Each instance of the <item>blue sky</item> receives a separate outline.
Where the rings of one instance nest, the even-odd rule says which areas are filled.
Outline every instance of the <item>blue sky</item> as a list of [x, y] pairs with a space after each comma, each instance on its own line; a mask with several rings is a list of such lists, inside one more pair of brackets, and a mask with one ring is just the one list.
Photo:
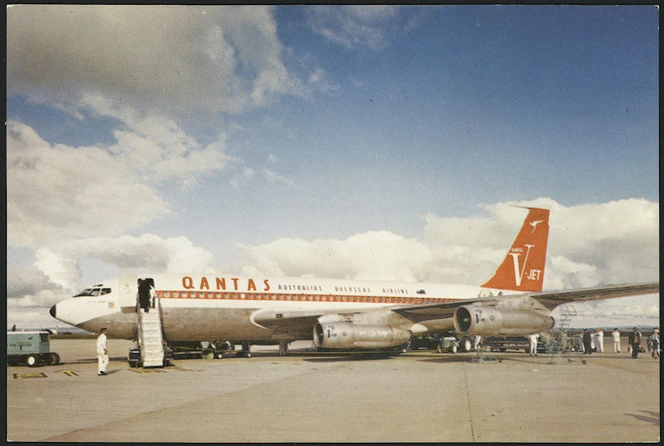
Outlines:
[[[553, 289], [657, 279], [659, 267], [658, 100], [658, 10], [652, 6], [420, 6], [146, 7], [22, 5], [8, 8], [7, 113], [8, 123], [8, 323], [48, 322], [44, 309], [83, 285], [130, 270], [255, 272], [326, 277], [343, 271], [344, 277], [478, 283], [489, 276], [507, 249], [524, 216], [506, 204], [514, 203], [552, 207], [552, 230], [545, 286]], [[656, 297], [599, 304], [616, 312], [587, 321], [613, 323], [620, 314], [656, 320], [659, 309]], [[348, 266], [348, 257], [329, 255], [325, 266], [316, 261], [331, 245], [360, 259]], [[395, 250], [403, 255], [380, 268], [382, 258]], [[493, 228], [494, 236], [478, 237], [482, 225]], [[602, 226], [582, 225], [592, 215]]]

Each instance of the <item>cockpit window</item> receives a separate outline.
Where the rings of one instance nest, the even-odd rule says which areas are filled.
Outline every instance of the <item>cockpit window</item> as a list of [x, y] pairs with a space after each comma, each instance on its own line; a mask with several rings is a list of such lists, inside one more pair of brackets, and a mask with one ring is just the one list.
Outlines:
[[103, 295], [111, 293], [111, 288], [87, 288], [82, 291], [74, 296], [75, 297], [87, 297]]

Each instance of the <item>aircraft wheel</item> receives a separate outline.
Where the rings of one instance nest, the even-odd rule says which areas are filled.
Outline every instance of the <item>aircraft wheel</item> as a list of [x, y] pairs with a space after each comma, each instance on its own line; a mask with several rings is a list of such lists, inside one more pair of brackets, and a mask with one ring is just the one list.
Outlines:
[[39, 361], [37, 356], [33, 355], [29, 355], [26, 359], [26, 362], [29, 367], [35, 367], [38, 363]]

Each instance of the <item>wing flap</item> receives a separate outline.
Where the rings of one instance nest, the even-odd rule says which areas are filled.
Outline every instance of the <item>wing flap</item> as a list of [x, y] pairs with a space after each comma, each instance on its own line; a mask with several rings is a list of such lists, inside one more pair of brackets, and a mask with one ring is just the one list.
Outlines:
[[659, 282], [625, 285], [613, 285], [609, 286], [547, 293], [539, 293], [531, 295], [550, 310], [561, 304], [575, 302], [579, 302], [608, 299], [641, 295], [656, 294], [660, 292], [660, 286]]
[[319, 317], [323, 314], [320, 310], [314, 311], [291, 311], [259, 310], [252, 314], [251, 319], [253, 323], [259, 326], [273, 330], [275, 336], [280, 337], [298, 339], [309, 337], [313, 337], [313, 328]]

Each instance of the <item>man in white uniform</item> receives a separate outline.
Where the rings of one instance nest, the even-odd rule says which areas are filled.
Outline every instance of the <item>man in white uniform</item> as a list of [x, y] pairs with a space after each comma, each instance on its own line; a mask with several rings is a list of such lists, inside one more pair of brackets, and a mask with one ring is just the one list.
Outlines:
[[106, 372], [106, 368], [109, 362], [108, 352], [107, 347], [107, 335], [106, 337], [107, 328], [103, 327], [100, 332], [100, 335], [97, 339], [97, 346], [98, 368], [98, 375], [101, 376], [107, 375]]
[[602, 328], [598, 328], [597, 331], [596, 338], [596, 342], [597, 352], [602, 353], [604, 353], [604, 349], [603, 338], [604, 336]]
[[612, 334], [613, 342], [613, 353], [619, 353], [621, 352], [620, 347], [620, 332], [616, 327], [615, 330], [610, 334]]
[[537, 356], [537, 350], [538, 334], [533, 334], [528, 336], [530, 343], [530, 350], [529, 354], [532, 356]]

